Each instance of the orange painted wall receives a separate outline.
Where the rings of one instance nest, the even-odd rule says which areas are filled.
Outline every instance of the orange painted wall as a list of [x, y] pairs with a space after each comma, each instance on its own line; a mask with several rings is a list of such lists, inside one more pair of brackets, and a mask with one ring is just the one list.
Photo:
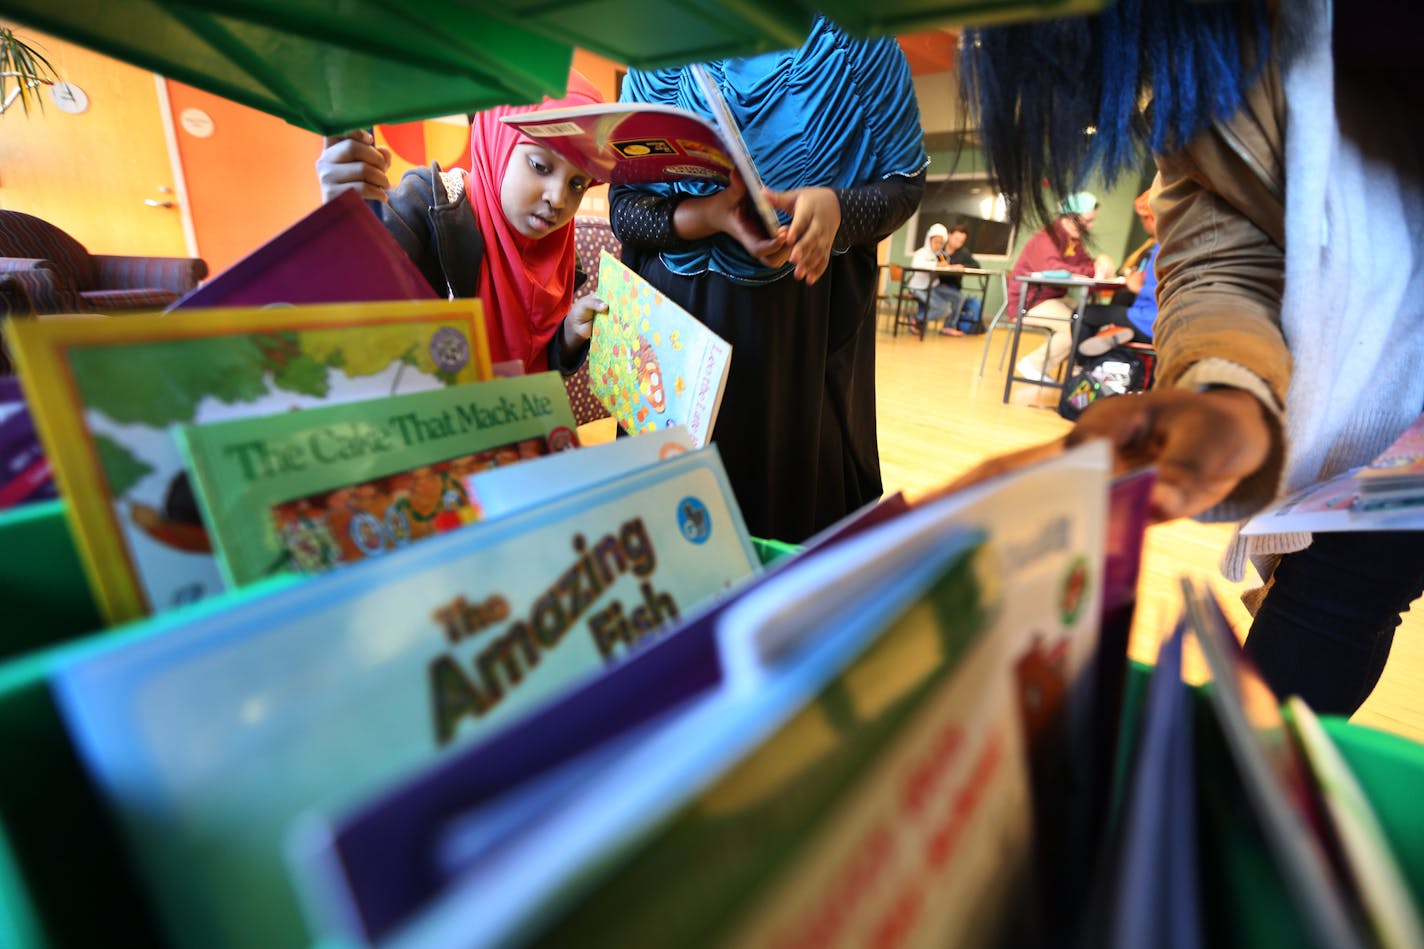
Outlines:
[[[274, 117], [169, 79], [167, 85], [198, 248], [214, 274], [231, 265], [319, 205], [320, 197], [314, 166], [322, 145], [321, 137]], [[199, 109], [211, 119], [212, 135], [203, 139], [185, 128], [182, 118], [185, 109]]]
[[[573, 67], [589, 79], [607, 101], [617, 101], [618, 75], [625, 70], [620, 64], [584, 50], [576, 49], [574, 53]], [[608, 218], [607, 186], [598, 186], [587, 191], [580, 207], [580, 214]]]

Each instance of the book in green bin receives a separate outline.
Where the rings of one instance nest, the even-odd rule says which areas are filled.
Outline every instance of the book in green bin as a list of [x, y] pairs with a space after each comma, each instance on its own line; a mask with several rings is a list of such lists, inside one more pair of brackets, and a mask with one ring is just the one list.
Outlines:
[[530, 713], [666, 635], [678, 619], [747, 578], [758, 564], [715, 446], [622, 474], [541, 505], [434, 537], [384, 559], [369, 559], [295, 583], [276, 578], [161, 617], [66, 656], [51, 682], [75, 749], [122, 831], [131, 857], [174, 947], [312, 946], [283, 860], [284, 841], [298, 815], [309, 809], [335, 809]]
[[479, 518], [462, 485], [469, 473], [577, 446], [574, 418], [559, 373], [550, 372], [284, 413], [179, 427], [175, 430], [227, 585], [240, 586], [290, 568], [308, 573], [390, 552], [415, 541]]

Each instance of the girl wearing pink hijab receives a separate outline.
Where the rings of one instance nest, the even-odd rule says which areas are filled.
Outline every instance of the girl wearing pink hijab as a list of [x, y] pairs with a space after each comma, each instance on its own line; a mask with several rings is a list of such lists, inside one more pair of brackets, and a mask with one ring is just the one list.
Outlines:
[[324, 202], [347, 190], [358, 190], [363, 198], [384, 201], [382, 221], [438, 293], [454, 298], [478, 296], [482, 300], [492, 362], [506, 373], [536, 372], [555, 367], [571, 373], [585, 357], [594, 315], [605, 306], [589, 296], [572, 305], [577, 276], [572, 222], [587, 188], [595, 182], [558, 155], [499, 121], [502, 116], [539, 109], [601, 103], [601, 95], [582, 74], [571, 70], [566, 97], [529, 106], [499, 107], [474, 115], [471, 130], [471, 169], [447, 171], [437, 165], [409, 170], [393, 190], [386, 176], [391, 156], [364, 129], [328, 139], [316, 165]]

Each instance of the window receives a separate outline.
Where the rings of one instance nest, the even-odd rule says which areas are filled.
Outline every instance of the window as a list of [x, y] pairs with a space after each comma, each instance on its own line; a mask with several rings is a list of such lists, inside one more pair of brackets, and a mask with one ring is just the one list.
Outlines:
[[1013, 230], [1006, 221], [1006, 208], [1004, 196], [994, 191], [988, 178], [982, 174], [973, 173], [951, 176], [930, 177], [918, 212], [906, 232], [909, 243], [905, 253], [911, 253], [923, 244], [925, 232], [936, 222], [948, 227], [958, 224], [967, 227], [969, 238], [966, 245], [975, 257], [1007, 257], [1013, 248]]

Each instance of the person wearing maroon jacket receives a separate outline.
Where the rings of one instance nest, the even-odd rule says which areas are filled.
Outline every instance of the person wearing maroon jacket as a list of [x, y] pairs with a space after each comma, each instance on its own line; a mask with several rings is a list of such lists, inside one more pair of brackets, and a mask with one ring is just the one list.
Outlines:
[[[1023, 248], [1010, 274], [1009, 287], [1015, 287], [1015, 278], [1041, 272], [1062, 271], [1087, 277], [1110, 277], [1113, 269], [1112, 262], [1105, 257], [1093, 258], [1084, 245], [1084, 236], [1091, 227], [1097, 215], [1097, 198], [1089, 192], [1078, 192], [1067, 197], [1059, 205], [1060, 216], [1030, 238]], [[1051, 382], [1058, 367], [1068, 355], [1071, 347], [1071, 306], [1065, 299], [1067, 288], [1031, 284], [1027, 289], [1023, 319], [1025, 325], [1042, 327], [1051, 330], [1046, 356], [1042, 346], [1020, 358], [1015, 368], [1015, 375]]]

